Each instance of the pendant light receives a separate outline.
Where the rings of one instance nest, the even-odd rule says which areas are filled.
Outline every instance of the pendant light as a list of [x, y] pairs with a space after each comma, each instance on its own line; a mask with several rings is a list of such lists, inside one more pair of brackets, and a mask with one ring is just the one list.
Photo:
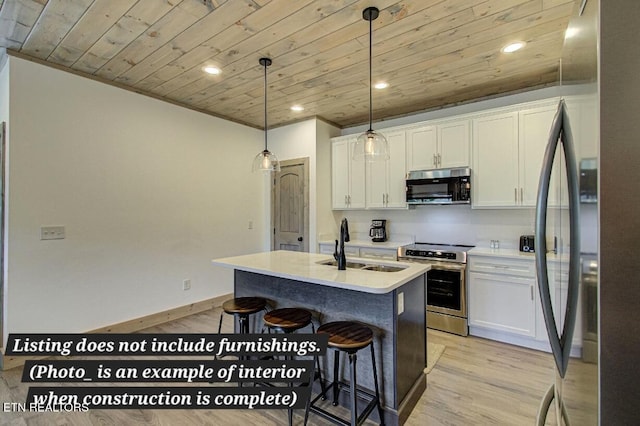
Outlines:
[[382, 133], [375, 132], [372, 128], [372, 21], [376, 19], [379, 15], [379, 9], [373, 7], [369, 7], [363, 10], [363, 19], [369, 21], [369, 129], [358, 137], [354, 146], [353, 157], [354, 160], [360, 160], [364, 159], [368, 161], [384, 161], [389, 159], [389, 149], [388, 142]]
[[268, 149], [267, 144], [267, 136], [268, 132], [267, 119], [267, 67], [272, 64], [272, 59], [264, 57], [259, 59], [260, 65], [264, 67], [264, 150], [259, 153], [254, 159], [252, 168], [253, 172], [259, 171], [270, 172], [274, 171], [278, 172], [281, 171], [280, 164], [275, 154], [271, 153]]

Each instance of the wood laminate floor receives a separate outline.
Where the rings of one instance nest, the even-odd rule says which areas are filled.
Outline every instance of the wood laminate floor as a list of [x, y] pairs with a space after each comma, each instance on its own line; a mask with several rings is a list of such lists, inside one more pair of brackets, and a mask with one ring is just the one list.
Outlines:
[[[447, 348], [427, 379], [428, 387], [407, 421], [406, 426], [443, 425], [534, 425], [539, 404], [550, 383], [554, 381], [552, 356], [549, 354], [473, 337], [464, 337], [428, 330], [428, 339], [432, 342], [444, 344]], [[158, 425], [162, 426], [193, 425], [287, 425], [286, 410], [92, 410], [86, 413], [30, 413], [4, 412], [0, 411], [0, 425], [59, 426], [112, 425]], [[573, 425], [597, 425], [597, 366], [572, 359], [564, 389], [571, 420]], [[219, 308], [144, 330], [149, 333], [203, 333], [216, 332], [220, 313]], [[25, 402], [28, 385], [20, 382], [22, 367], [0, 372], [0, 402]], [[311, 413], [309, 425], [330, 424]], [[231, 332], [232, 322], [230, 317], [225, 317], [223, 332]], [[556, 425], [553, 410], [546, 424]], [[295, 416], [294, 425], [302, 425], [302, 416]]]

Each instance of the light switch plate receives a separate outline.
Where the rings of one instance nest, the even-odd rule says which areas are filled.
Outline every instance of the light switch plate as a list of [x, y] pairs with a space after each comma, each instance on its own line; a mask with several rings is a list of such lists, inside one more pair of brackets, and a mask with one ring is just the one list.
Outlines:
[[49, 226], [47, 227], [41, 227], [40, 232], [41, 230], [40, 240], [50, 240], [65, 239], [65, 226]]

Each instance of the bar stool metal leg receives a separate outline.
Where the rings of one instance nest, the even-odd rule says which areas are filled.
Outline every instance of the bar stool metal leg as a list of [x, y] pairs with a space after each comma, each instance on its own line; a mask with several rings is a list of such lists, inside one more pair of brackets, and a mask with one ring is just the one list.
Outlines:
[[334, 360], [333, 383], [333, 400], [332, 405], [336, 406], [338, 405], [339, 383], [338, 385], [339, 373], [339, 351], [335, 349], [334, 354]]
[[351, 379], [350, 387], [351, 419], [351, 426], [355, 426], [358, 424], [357, 419], [358, 415], [357, 404], [357, 398], [356, 391], [357, 387], [356, 378], [356, 372], [357, 354], [354, 352], [349, 352], [350, 372], [350, 381]]
[[373, 342], [372, 341], [370, 345], [371, 349], [372, 365], [373, 371], [373, 375], [375, 391], [375, 395], [377, 400], [377, 404], [380, 421], [380, 425], [383, 426], [385, 425], [384, 418], [384, 414], [380, 398], [377, 371], [375, 358], [375, 354]]
[[[317, 378], [319, 379], [321, 388], [322, 400], [326, 400], [326, 389], [324, 381], [322, 375], [322, 371], [320, 367], [319, 357], [314, 355], [316, 370], [313, 374], [312, 379], [310, 385], [315, 381], [316, 377], [316, 373], [317, 371]], [[315, 334], [315, 327], [313, 323], [311, 323], [312, 333]]]

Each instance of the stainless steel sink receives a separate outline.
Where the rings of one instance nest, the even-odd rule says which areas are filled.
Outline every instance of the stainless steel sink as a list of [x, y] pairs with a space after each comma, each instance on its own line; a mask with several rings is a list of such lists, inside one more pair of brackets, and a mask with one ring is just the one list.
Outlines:
[[[347, 261], [346, 267], [350, 269], [357, 269], [370, 271], [383, 272], [398, 272], [407, 268], [403, 266], [397, 266], [378, 264], [369, 264], [358, 262], [351, 262]], [[328, 260], [330, 261], [320, 262], [321, 265], [333, 266], [337, 266], [337, 261], [333, 260]]]
[[381, 272], [397, 272], [406, 269], [405, 267], [392, 266], [388, 265], [367, 265], [361, 269], [366, 270]]
[[[346, 266], [347, 268], [356, 269], [362, 269], [366, 266], [369, 266], [364, 263], [355, 262], [351, 262], [347, 261]], [[337, 261], [333, 260], [329, 260], [331, 261], [322, 262], [321, 265], [337, 266]]]

